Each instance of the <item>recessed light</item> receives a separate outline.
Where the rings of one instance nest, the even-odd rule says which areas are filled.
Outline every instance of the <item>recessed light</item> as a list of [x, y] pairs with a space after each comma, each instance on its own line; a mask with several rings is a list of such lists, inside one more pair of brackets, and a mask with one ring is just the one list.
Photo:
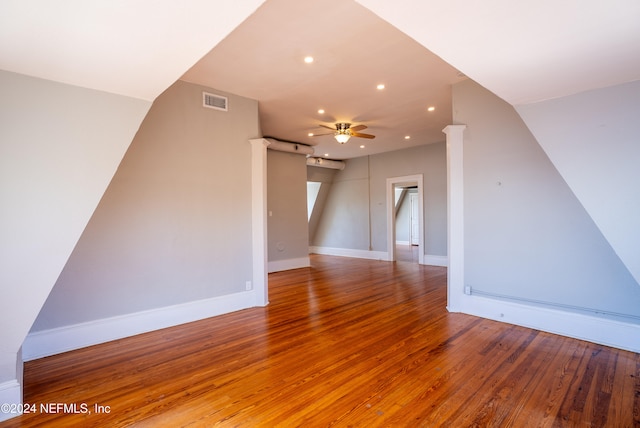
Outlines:
[[435, 107], [433, 106], [429, 106], [427, 110], [430, 112], [433, 112], [435, 109]]
[[325, 153], [324, 156], [324, 157], [328, 157], [329, 155], [329, 153]]
[[318, 112], [320, 114], [324, 114], [325, 112], [325, 110], [323, 109], [319, 109]]
[[409, 140], [411, 137], [408, 135], [407, 134], [404, 138], [405, 140]]
[[304, 58], [304, 62], [308, 64], [312, 63], [314, 60], [315, 59], [311, 56], [307, 56]]
[[385, 87], [385, 85], [383, 84], [378, 84], [377, 87], [378, 90], [383, 90]]
[[314, 133], [310, 132], [311, 133], [308, 133], [309, 138], [310, 137], [314, 136]]
[[362, 149], [365, 148], [365, 145], [360, 145], [361, 150]]

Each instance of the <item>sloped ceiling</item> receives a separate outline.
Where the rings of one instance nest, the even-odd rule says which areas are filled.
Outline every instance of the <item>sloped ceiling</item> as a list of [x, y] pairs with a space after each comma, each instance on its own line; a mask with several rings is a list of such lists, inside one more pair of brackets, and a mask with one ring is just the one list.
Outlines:
[[[440, 130], [451, 121], [450, 85], [467, 75], [514, 106], [640, 79], [640, 4], [637, 0], [536, 2], [443, 0], [305, 0], [223, 0], [155, 1], [5, 0], [0, 5], [0, 69], [151, 101], [184, 73], [183, 79], [259, 100], [263, 134], [317, 146], [316, 154], [341, 159], [443, 140]], [[319, 124], [329, 125], [341, 121], [367, 125], [375, 140], [355, 140], [344, 146], [338, 146], [330, 136], [308, 138], [308, 132], [320, 133]], [[307, 54], [317, 58], [310, 66], [300, 61]], [[374, 89], [379, 82], [386, 85], [384, 92]], [[426, 114], [428, 106], [437, 107], [434, 113]]]
[[526, 2], [505, 0], [491, 0], [479, 2], [464, 0], [409, 0], [391, 2], [384, 0], [356, 0], [404, 32], [479, 83], [513, 105], [525, 104], [633, 81], [640, 79], [640, 3], [636, 0], [614, 0], [606, 2], [595, 0], [571, 0]]
[[179, 2], [170, 0], [62, 0], [58, 1], [36, 0], [1, 0], [0, 5], [0, 69], [73, 85], [151, 101], [178, 79], [180, 75], [230, 32], [265, 0], [188, 0]]
[[[515, 106], [640, 79], [640, 3], [636, 0], [563, 0], [551, 2], [515, 2], [507, 0], [472, 2], [465, 0], [357, 0], [362, 5], [471, 78]], [[105, 0], [65, 0], [53, 2], [42, 0], [3, 0], [0, 4], [0, 69], [148, 100], [153, 99], [245, 20], [262, 4], [263, 0], [191, 0], [180, 2], [168, 0], [113, 1]], [[352, 0], [288, 2], [267, 0], [264, 25], [243, 48], [250, 50], [268, 30], [277, 31], [278, 26], [288, 29], [286, 36], [290, 42], [313, 29], [316, 38], [298, 42], [299, 54], [314, 53], [316, 49], [340, 51], [354, 60], [335, 63], [328, 71], [336, 78], [320, 81], [318, 85], [340, 86], [340, 74], [365, 73], [358, 79], [375, 81], [388, 75], [388, 64], [383, 75], [374, 65], [378, 64], [380, 49], [363, 49], [372, 45], [367, 38], [383, 43], [375, 33], [379, 29], [394, 39], [393, 49], [416, 49], [409, 41], [398, 44], [399, 36], [355, 6]], [[283, 47], [271, 45], [260, 53], [285, 63], [281, 55]], [[294, 75], [299, 69], [291, 67], [288, 75], [281, 75], [279, 79], [299, 81]], [[397, 62], [400, 57], [392, 56], [385, 63]], [[342, 92], [352, 92], [351, 86], [341, 86]], [[268, 81], [258, 80], [255, 85], [268, 85]], [[357, 118], [358, 112], [343, 113]]]
[[[634, 0], [596, 1], [519, 2], [496, 0], [486, 2], [417, 0], [394, 2], [383, 0], [306, 0], [267, 0], [258, 11], [239, 26], [184, 75], [181, 79], [260, 100], [261, 124], [265, 135], [315, 146], [316, 155], [343, 159], [443, 141], [442, 129], [451, 122], [450, 86], [467, 75], [513, 105], [533, 102], [640, 79], [640, 3]], [[307, 136], [325, 132], [318, 124], [331, 126], [337, 122], [347, 122], [369, 126], [365, 132], [377, 135], [375, 140], [353, 139], [345, 145], [338, 145], [331, 136]], [[315, 56], [314, 64], [303, 64], [305, 55]], [[387, 85], [382, 92], [374, 88], [379, 82]], [[425, 111], [430, 105], [437, 109], [431, 113]]]

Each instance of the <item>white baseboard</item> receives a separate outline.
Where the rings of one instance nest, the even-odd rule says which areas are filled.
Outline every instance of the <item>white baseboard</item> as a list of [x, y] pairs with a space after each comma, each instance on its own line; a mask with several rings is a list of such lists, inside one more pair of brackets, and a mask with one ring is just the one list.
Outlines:
[[548, 332], [634, 352], [640, 352], [640, 325], [626, 322], [560, 310], [470, 295], [463, 295], [456, 299], [458, 306], [446, 308], [452, 312], [459, 312]]
[[[20, 383], [16, 380], [11, 380], [0, 383], [0, 404], [9, 404], [9, 410], [15, 410], [19, 409], [19, 405], [22, 404], [22, 393]], [[0, 408], [0, 422], [1, 422], [20, 415], [18, 413], [4, 412]], [[11, 409], [11, 405], [16, 405], [16, 409]]]
[[410, 242], [408, 241], [400, 241], [396, 240], [396, 244], [399, 245], [408, 245], [406, 246], [410, 245]]
[[201, 300], [119, 316], [82, 323], [53, 329], [29, 333], [24, 341], [22, 349], [24, 362], [64, 352], [131, 336], [177, 325], [195, 321], [251, 307], [258, 306], [254, 290]]
[[425, 255], [424, 258], [424, 264], [427, 265], [435, 266], [448, 267], [448, 257], [446, 256], [432, 255]]
[[351, 249], [325, 247], [309, 246], [309, 253], [327, 255], [349, 257], [358, 258], [378, 260], [388, 260], [388, 256], [387, 252], [363, 250]]
[[269, 273], [281, 271], [306, 267], [310, 267], [310, 260], [308, 256], [306, 257], [292, 259], [272, 261], [268, 261], [268, 271]]
[[[326, 247], [325, 247], [309, 246], [309, 252], [315, 254], [350, 257], [359, 258], [389, 261], [388, 252], [361, 250]], [[447, 267], [448, 265], [448, 256], [430, 255], [424, 255], [424, 264], [427, 265]]]

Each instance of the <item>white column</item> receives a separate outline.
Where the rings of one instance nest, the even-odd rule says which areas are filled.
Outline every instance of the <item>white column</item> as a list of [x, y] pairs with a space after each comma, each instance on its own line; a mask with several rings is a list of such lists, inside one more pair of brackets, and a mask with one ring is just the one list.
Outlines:
[[465, 287], [464, 280], [464, 206], [463, 191], [464, 187], [463, 178], [463, 132], [467, 125], [450, 125], [442, 130], [446, 134], [447, 160], [447, 189], [448, 225], [448, 294], [447, 309], [452, 312], [460, 311], [460, 303], [464, 296]]
[[260, 138], [250, 140], [251, 146], [251, 160], [252, 176], [251, 180], [252, 208], [252, 230], [253, 288], [256, 298], [256, 306], [266, 306], [268, 303], [268, 279], [267, 256], [267, 227], [266, 223], [267, 203], [267, 147], [270, 141]]

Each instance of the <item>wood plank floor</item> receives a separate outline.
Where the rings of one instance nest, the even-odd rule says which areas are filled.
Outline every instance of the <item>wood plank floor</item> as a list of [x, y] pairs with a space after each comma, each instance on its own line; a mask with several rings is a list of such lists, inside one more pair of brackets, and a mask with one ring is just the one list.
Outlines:
[[414, 245], [396, 244], [396, 256], [395, 260], [397, 261], [419, 263], [419, 257], [418, 246]]
[[[25, 402], [86, 405], [91, 414], [46, 414], [39, 410], [2, 423], [1, 427], [70, 426], [202, 427], [206, 426], [281, 427], [440, 427], [568, 427], [577, 426], [640, 427], [640, 355], [528, 329], [446, 311], [446, 269], [399, 262], [394, 263], [312, 255], [312, 267], [270, 274], [270, 306], [255, 308], [29, 362], [25, 366]], [[96, 413], [94, 404], [104, 406], [110, 412]]]

